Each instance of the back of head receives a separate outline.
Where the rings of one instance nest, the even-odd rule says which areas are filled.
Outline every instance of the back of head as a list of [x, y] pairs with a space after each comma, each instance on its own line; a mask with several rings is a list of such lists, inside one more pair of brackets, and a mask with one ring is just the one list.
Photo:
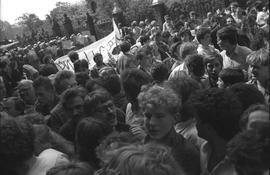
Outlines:
[[228, 141], [240, 130], [239, 125], [240, 116], [242, 112], [242, 108], [241, 104], [238, 100], [233, 93], [228, 90], [224, 89], [211, 88], [211, 89], [202, 90], [198, 91], [189, 98], [189, 103], [192, 104], [197, 114], [197, 120], [203, 123], [208, 124], [214, 129], [221, 138]]
[[243, 110], [245, 110], [250, 106], [256, 104], [264, 104], [264, 97], [260, 91], [254, 86], [249, 84], [242, 83], [239, 83], [235, 84], [230, 87], [229, 86], [229, 90], [233, 92], [234, 94], [238, 99], [241, 103], [243, 108]]
[[80, 60], [77, 60], [73, 63], [74, 67], [74, 71], [77, 72], [83, 72], [89, 69], [88, 62], [84, 59]]
[[142, 70], [136, 69], [126, 69], [121, 75], [121, 81], [126, 95], [129, 101], [136, 101], [136, 99], [138, 95], [140, 92], [142, 85], [144, 85], [150, 83], [151, 81], [150, 77], [144, 72]]
[[161, 64], [159, 64], [155, 65], [151, 71], [151, 74], [154, 80], [155, 81], [159, 83], [160, 83], [168, 79], [169, 75], [169, 70], [165, 64], [163, 63]]
[[102, 78], [100, 78], [101, 86], [102, 86], [113, 96], [120, 93], [121, 89], [121, 84], [119, 76], [115, 74], [111, 75], [109, 75]]
[[187, 66], [189, 73], [191, 73], [198, 77], [200, 77], [204, 75], [205, 71], [204, 63], [203, 58], [203, 56], [196, 54], [192, 55], [188, 55], [185, 59], [185, 65]]
[[128, 52], [129, 50], [130, 52], [131, 44], [129, 42], [125, 41], [126, 42], [122, 42], [120, 45], [120, 50], [124, 53]]
[[92, 116], [96, 111], [99, 104], [106, 102], [110, 100], [112, 100], [112, 98], [108, 92], [99, 90], [95, 90], [97, 91], [94, 91], [85, 96], [84, 103], [84, 109], [87, 116]]
[[15, 168], [23, 167], [24, 163], [30, 159], [34, 154], [34, 133], [33, 126], [29, 123], [27, 121], [9, 117], [10, 116], [3, 116], [1, 113], [0, 120], [0, 169], [7, 169], [10, 171], [17, 169]]
[[235, 68], [228, 68], [221, 70], [221, 72], [219, 74], [220, 79], [223, 81], [225, 86], [227, 87], [232, 85], [236, 83], [244, 82], [244, 74], [242, 70], [243, 69]]
[[196, 45], [190, 42], [186, 42], [182, 43], [180, 47], [179, 52], [180, 59], [184, 60], [188, 55], [191, 55], [197, 53], [197, 49]]
[[112, 158], [108, 164], [103, 170], [105, 174], [111, 171], [118, 172], [121, 174], [130, 175], [171, 175], [182, 174], [183, 172], [177, 165], [170, 152], [168, 148], [157, 144], [147, 144], [145, 145], [133, 145], [127, 146], [120, 148]]
[[49, 91], [54, 91], [54, 87], [51, 81], [48, 77], [40, 76], [39, 77], [35, 79], [33, 85], [35, 89], [42, 87]]
[[68, 55], [70, 59], [73, 63], [80, 58], [79, 57], [79, 56], [77, 52], [73, 51], [72, 51], [68, 53]]
[[199, 83], [195, 80], [189, 77], [185, 76], [182, 77], [178, 77], [177, 79], [170, 79], [170, 80], [166, 82], [166, 85], [173, 89], [182, 100], [183, 103], [186, 102], [191, 94], [196, 93], [194, 92], [200, 89], [200, 87]]
[[238, 43], [237, 38], [237, 31], [234, 27], [230, 26], [225, 26], [227, 27], [224, 27], [219, 30], [218, 29], [217, 36], [217, 37], [221, 39], [222, 40], [227, 40], [230, 44], [235, 45]]
[[45, 77], [52, 75], [52, 74], [56, 74], [58, 71], [56, 67], [55, 67], [51, 64], [47, 64], [42, 66], [41, 67], [39, 71], [39, 75], [43, 76], [47, 76]]
[[54, 167], [47, 172], [46, 175], [93, 175], [94, 173], [94, 172], [93, 168], [88, 165], [88, 164], [80, 162], [71, 162], [73, 163], [63, 164], [59, 165]]
[[75, 76], [73, 72], [64, 70], [62, 71], [57, 72], [54, 82], [54, 86], [57, 93], [60, 94], [68, 88], [64, 82], [66, 80], [70, 79], [74, 77], [75, 79]]
[[96, 148], [104, 138], [112, 132], [112, 128], [106, 123], [105, 122], [95, 118], [91, 117], [89, 117], [82, 119], [78, 124], [76, 129], [75, 140], [75, 148], [80, 160], [90, 162], [90, 163], [94, 168], [98, 168], [98, 160], [95, 151]]

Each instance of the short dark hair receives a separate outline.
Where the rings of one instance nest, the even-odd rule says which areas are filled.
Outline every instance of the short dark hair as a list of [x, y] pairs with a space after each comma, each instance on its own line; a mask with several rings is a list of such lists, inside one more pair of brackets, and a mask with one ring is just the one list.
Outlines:
[[228, 68], [221, 70], [221, 72], [219, 74], [220, 79], [223, 81], [226, 86], [229, 86], [235, 84], [235, 83], [244, 82], [245, 79], [244, 74], [242, 69], [238, 68]]
[[46, 64], [41, 66], [39, 71], [39, 75], [43, 76], [47, 76], [45, 77], [52, 75], [52, 74], [56, 74], [58, 71], [56, 67], [51, 64]]
[[66, 79], [69, 79], [73, 77], [75, 78], [75, 76], [73, 72], [65, 70], [63, 70], [58, 72], [57, 72], [54, 83], [54, 86], [57, 93], [60, 94], [65, 90], [65, 88], [62, 84], [62, 81]]
[[79, 85], [83, 87], [87, 86], [86, 85], [86, 83], [90, 78], [89, 74], [86, 72], [79, 72], [75, 74], [76, 78], [76, 80], [78, 84]]
[[151, 82], [151, 79], [146, 73], [139, 69], [135, 69], [135, 68], [133, 69], [127, 69], [123, 72], [121, 74], [121, 82], [128, 100], [133, 102], [137, 102], [137, 96], [139, 95], [142, 86], [147, 84]]
[[195, 75], [199, 77], [203, 76], [205, 72], [205, 68], [203, 60], [203, 56], [196, 54], [192, 54], [194, 55], [188, 55], [185, 59], [185, 64], [187, 67], [189, 72], [191, 72]]
[[84, 59], [80, 60], [77, 60], [73, 63], [74, 67], [74, 71], [77, 72], [81, 72], [83, 68], [84, 69], [89, 69], [89, 67], [88, 62]]
[[93, 168], [86, 163], [80, 162], [69, 162], [71, 163], [63, 164], [59, 165], [52, 168], [45, 174], [47, 175], [93, 175], [94, 173], [94, 172]]
[[206, 34], [211, 34], [211, 30], [209, 28], [205, 27], [202, 27], [198, 29], [196, 33], [196, 36], [199, 43], [201, 43], [201, 39], [203, 39]]
[[168, 79], [169, 75], [169, 70], [165, 64], [163, 63], [155, 65], [151, 71], [151, 75], [152, 75], [154, 81], [158, 82], [162, 82]]
[[219, 136], [228, 141], [235, 135], [240, 131], [239, 124], [240, 116], [242, 112], [242, 108], [241, 104], [238, 100], [233, 93], [226, 89], [210, 88], [211, 89], [201, 90], [191, 96], [189, 100], [197, 114], [196, 116], [199, 121], [203, 123], [208, 123], [216, 131]]
[[61, 95], [60, 102], [62, 105], [64, 109], [68, 109], [67, 106], [68, 108], [67, 104], [69, 104], [71, 99], [73, 99], [78, 96], [82, 98], [83, 100], [84, 98], [84, 97], [86, 94], [86, 90], [84, 88], [80, 87], [73, 87], [75, 88], [71, 88], [64, 91]]
[[238, 99], [241, 103], [243, 108], [243, 110], [245, 110], [250, 106], [256, 104], [264, 104], [265, 101], [264, 98], [263, 94], [253, 85], [244, 83], [237, 83], [229, 87], [229, 90], [233, 92], [234, 94]]
[[0, 132], [1, 130], [0, 138], [1, 142], [0, 143], [0, 165], [1, 169], [5, 168], [13, 170], [14, 167], [22, 165], [24, 163], [34, 155], [34, 139], [35, 139], [33, 127], [30, 123], [25, 120], [20, 119], [7, 116], [2, 116], [4, 115], [0, 114]]
[[96, 53], [93, 58], [94, 61], [96, 62], [97, 57], [102, 57], [103, 59], [103, 55], [100, 53]]
[[86, 95], [84, 99], [84, 110], [86, 115], [88, 116], [92, 116], [96, 111], [97, 106], [101, 103], [103, 103], [109, 100], [112, 100], [112, 98], [108, 92], [99, 90], [96, 90]]
[[125, 41], [121, 43], [119, 47], [120, 47], [120, 50], [124, 53], [128, 52], [130, 50], [131, 46], [131, 44], [129, 42]]
[[68, 54], [68, 56], [72, 62], [74, 62], [79, 59], [79, 56], [77, 52], [75, 51], [70, 51]]
[[227, 40], [230, 44], [235, 45], [238, 43], [237, 36], [237, 31], [234, 27], [230, 26], [225, 26], [227, 27], [224, 27], [219, 30], [218, 29], [217, 36], [218, 37], [222, 40]]
[[88, 162], [91, 166], [96, 169], [100, 168], [99, 165], [99, 161], [95, 152], [95, 151], [97, 147], [103, 139], [113, 131], [109, 124], [105, 122], [95, 118], [91, 117], [86, 117], [79, 122], [76, 129], [75, 138], [75, 144], [76, 144], [75, 148], [80, 160]]
[[113, 96], [119, 93], [120, 93], [121, 89], [121, 82], [119, 76], [115, 74], [107, 76], [106, 76], [102, 78], [99, 79], [101, 80], [100, 83], [102, 84], [99, 84], [103, 87]]
[[39, 76], [39, 77], [35, 79], [33, 83], [33, 87], [36, 89], [40, 87], [46, 88], [45, 89], [50, 91], [54, 91], [54, 87], [51, 81], [48, 77], [43, 76]]

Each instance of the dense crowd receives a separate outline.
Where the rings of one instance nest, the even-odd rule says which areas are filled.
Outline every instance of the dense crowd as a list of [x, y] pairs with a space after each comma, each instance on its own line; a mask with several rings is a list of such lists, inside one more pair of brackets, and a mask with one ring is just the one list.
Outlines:
[[[118, 57], [115, 62], [106, 63], [100, 53], [94, 55], [95, 66], [89, 67], [88, 62], [80, 58], [76, 50], [82, 46], [76, 46], [70, 50], [64, 50], [62, 44], [57, 40], [41, 42], [22, 48], [15, 48], [1, 52], [0, 67], [0, 175], [223, 175], [269, 175], [269, 23], [269, 5], [260, 3], [255, 6], [244, 9], [234, 2], [230, 6], [214, 13], [208, 12], [206, 19], [200, 20], [192, 10], [187, 18], [183, 16], [173, 20], [168, 14], [164, 16], [165, 23], [160, 27], [155, 20], [133, 21], [129, 27], [118, 24], [121, 43], [114, 50], [114, 55]], [[53, 61], [67, 53], [74, 66], [74, 71], [58, 70]]]

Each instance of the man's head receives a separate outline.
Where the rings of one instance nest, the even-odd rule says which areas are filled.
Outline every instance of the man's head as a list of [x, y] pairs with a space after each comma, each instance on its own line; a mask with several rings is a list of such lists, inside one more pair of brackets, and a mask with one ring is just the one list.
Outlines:
[[268, 88], [270, 79], [269, 74], [269, 51], [268, 51], [264, 49], [260, 49], [260, 50], [252, 52], [247, 56], [247, 60], [246, 60], [249, 65], [249, 71], [251, 75], [251, 77], [257, 79], [264, 88]]
[[40, 105], [45, 106], [52, 104], [56, 93], [55, 93], [53, 85], [50, 79], [47, 77], [45, 77], [41, 76], [34, 80], [33, 87], [34, 87], [37, 100], [37, 101]]
[[17, 88], [18, 88], [18, 92], [20, 96], [20, 98], [24, 101], [26, 105], [33, 105], [35, 102], [36, 98], [35, 94], [35, 90], [33, 86], [33, 81], [31, 80], [21, 80], [18, 85]]
[[269, 165], [270, 161], [269, 156], [270, 151], [269, 148], [269, 125], [266, 125], [262, 131], [250, 130], [245, 131], [240, 133], [236, 136], [228, 143], [227, 148], [227, 156], [230, 162], [232, 163], [237, 174], [250, 175], [265, 175], [269, 174]]
[[152, 66], [153, 60], [153, 55], [152, 50], [150, 46], [144, 45], [146, 46], [144, 46], [138, 50], [138, 52], [136, 54], [136, 58], [138, 61], [140, 66], [144, 68], [148, 68]]
[[185, 64], [187, 67], [189, 74], [191, 77], [196, 79], [202, 77], [204, 75], [205, 71], [204, 63], [203, 60], [203, 56], [195, 54], [193, 55], [188, 55], [185, 59]]
[[221, 70], [222, 70], [223, 64], [223, 59], [221, 55], [219, 53], [215, 52], [208, 52], [204, 55], [204, 59], [203, 59], [206, 70], [209, 77], [214, 79], [217, 80], [218, 80], [218, 76]]
[[73, 119], [78, 119], [82, 117], [83, 117], [84, 112], [83, 108], [84, 102], [84, 97], [86, 94], [86, 90], [80, 87], [75, 87], [73, 88], [72, 88], [65, 90], [61, 96], [61, 98], [60, 102], [65, 110], [69, 112], [67, 113], [70, 113]]
[[241, 117], [240, 124], [242, 131], [247, 130], [255, 129], [256, 130], [260, 129], [263, 127], [268, 125], [269, 127], [269, 106], [262, 104], [254, 104], [244, 111], [244, 112]]
[[243, 82], [244, 82], [244, 74], [242, 69], [236, 68], [228, 68], [221, 70], [218, 76], [219, 78], [218, 77], [218, 81], [217, 83], [219, 88], [225, 88], [230, 86], [236, 83]]
[[79, 56], [77, 52], [73, 51], [70, 51], [68, 54], [68, 56], [72, 62], [73, 63], [77, 60], [79, 60]]
[[19, 169], [21, 174], [22, 172], [20, 171], [25, 170], [27, 161], [33, 157], [34, 153], [34, 133], [33, 126], [25, 120], [21, 120], [17, 118], [7, 117], [9, 116], [3, 116], [1, 113], [0, 120], [0, 132], [1, 130], [0, 138], [1, 142], [0, 143], [0, 168], [1, 170], [6, 169], [11, 175], [12, 173], [19, 174], [18, 171]]
[[[116, 110], [116, 108], [113, 102], [113, 100], [109, 93], [102, 91], [97, 90], [90, 93], [85, 97], [84, 106], [84, 110], [87, 116], [98, 117], [103, 121], [109, 122], [110, 125], [115, 126], [117, 125]], [[99, 115], [96, 114], [101, 114]]]
[[240, 130], [239, 126], [239, 122], [240, 116], [242, 112], [242, 107], [240, 103], [233, 93], [225, 89], [210, 88], [212, 89], [208, 89], [199, 91], [193, 95], [190, 99], [190, 103], [193, 105], [194, 109], [197, 113], [196, 118], [197, 116], [197, 122], [196, 127], [198, 131], [198, 135], [208, 141], [218, 137], [226, 141], [228, 141]]
[[153, 86], [149, 88], [147, 88], [140, 93], [138, 97], [140, 107], [144, 115], [145, 120], [145, 124], [146, 130], [149, 136], [153, 139], [161, 139], [165, 137], [173, 128], [176, 121], [176, 117], [179, 113], [179, 109], [181, 106], [181, 102], [180, 100], [173, 90], [167, 87], [163, 87], [156, 85]]
[[230, 26], [225, 26], [227, 27], [224, 27], [219, 30], [218, 29], [217, 36], [217, 42], [219, 46], [222, 50], [231, 51], [237, 44], [237, 31], [234, 27]]
[[207, 45], [211, 44], [211, 32], [210, 28], [202, 27], [197, 30], [196, 35], [198, 42], [204, 46], [209, 46]]
[[94, 61], [98, 66], [103, 64], [103, 58], [102, 54], [98, 53], [96, 53], [93, 58]]
[[75, 74], [73, 72], [64, 70], [65, 71], [61, 71], [57, 72], [54, 83], [54, 86], [56, 91], [59, 95], [67, 89], [70, 88], [77, 86], [76, 77], [75, 79]]
[[137, 101], [137, 97], [140, 92], [142, 86], [147, 84], [151, 82], [151, 80], [149, 76], [146, 73], [139, 69], [128, 69], [121, 73], [121, 82], [128, 100], [130, 101], [128, 102], [136, 103]]

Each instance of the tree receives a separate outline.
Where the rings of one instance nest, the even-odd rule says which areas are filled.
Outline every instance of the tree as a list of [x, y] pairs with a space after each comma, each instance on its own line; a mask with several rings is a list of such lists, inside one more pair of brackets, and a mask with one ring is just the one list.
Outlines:
[[26, 13], [21, 16], [17, 18], [19, 26], [20, 25], [26, 27], [26, 29], [30, 31], [33, 34], [35, 34], [39, 29], [42, 25], [44, 23], [34, 14], [30, 14]]

